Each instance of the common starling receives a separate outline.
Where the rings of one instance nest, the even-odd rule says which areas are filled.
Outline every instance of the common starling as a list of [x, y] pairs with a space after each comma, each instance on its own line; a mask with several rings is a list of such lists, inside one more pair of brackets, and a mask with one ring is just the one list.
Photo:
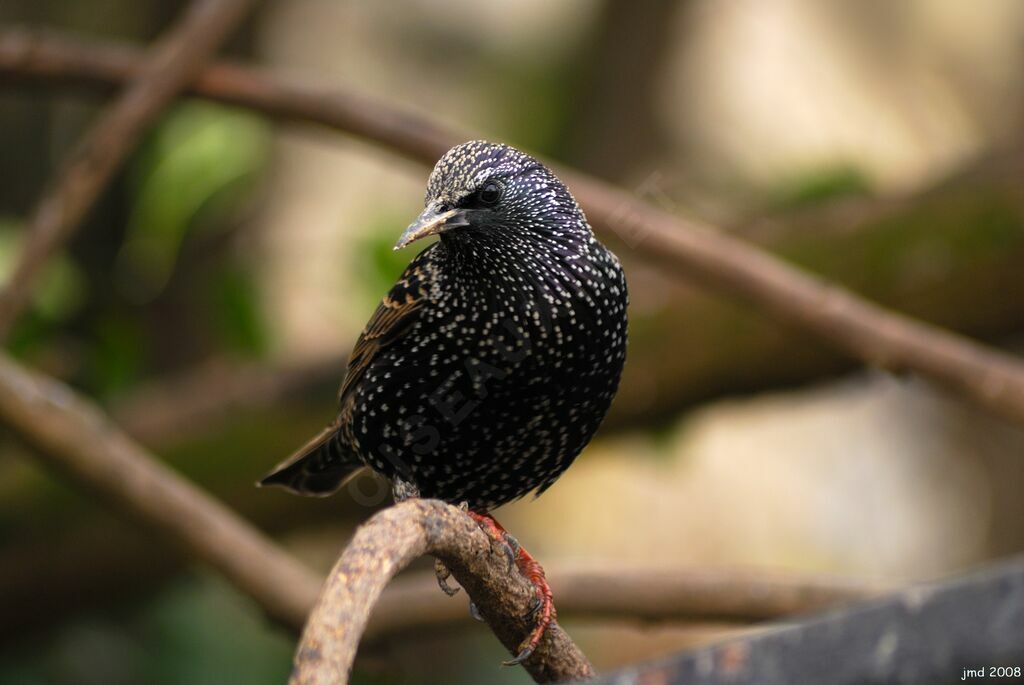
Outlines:
[[542, 569], [488, 513], [534, 490], [538, 496], [551, 486], [592, 438], [616, 393], [626, 353], [628, 299], [625, 278], [617, 258], [596, 239], [580, 207], [565, 186], [541, 162], [509, 146], [475, 140], [454, 147], [439, 160], [429, 177], [424, 210], [399, 238], [395, 250], [431, 235], [440, 238], [415, 257], [374, 313], [354, 347], [339, 395], [339, 415], [326, 429], [261, 481], [307, 495], [330, 495], [364, 465], [390, 480], [397, 500], [416, 495], [465, 505], [491, 537], [509, 543], [521, 571], [538, 586], [538, 624], [515, 661], [521, 661], [533, 650], [554, 613]]

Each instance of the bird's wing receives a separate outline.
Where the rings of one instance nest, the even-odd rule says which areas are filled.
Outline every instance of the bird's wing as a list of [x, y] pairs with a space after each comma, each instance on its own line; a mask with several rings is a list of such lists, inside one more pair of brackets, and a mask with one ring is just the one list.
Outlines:
[[[429, 293], [431, 270], [422, 253], [409, 266], [398, 281], [382, 300], [359, 337], [350, 356], [347, 374], [339, 392], [340, 411], [336, 420], [277, 467], [259, 483], [264, 486], [279, 485], [300, 494], [322, 496], [330, 495], [347, 482], [363, 464], [359, 458], [351, 449], [351, 424], [355, 390], [379, 351], [401, 337], [415, 321]], [[341, 441], [336, 440], [340, 433]]]
[[431, 278], [431, 271], [418, 256], [409, 266], [398, 281], [383, 299], [371, 317], [356, 343], [350, 356], [347, 374], [339, 392], [339, 402], [343, 419], [350, 410], [355, 388], [378, 353], [403, 335], [416, 320], [429, 295]]

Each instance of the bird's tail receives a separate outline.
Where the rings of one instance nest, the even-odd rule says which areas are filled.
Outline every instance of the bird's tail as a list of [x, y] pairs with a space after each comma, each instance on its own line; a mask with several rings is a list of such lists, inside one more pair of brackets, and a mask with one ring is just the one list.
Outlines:
[[294, 493], [309, 496], [327, 496], [333, 494], [360, 471], [365, 466], [351, 451], [344, 448], [339, 441], [338, 425], [331, 425], [278, 465], [257, 484], [261, 487], [272, 486], [280, 486]]

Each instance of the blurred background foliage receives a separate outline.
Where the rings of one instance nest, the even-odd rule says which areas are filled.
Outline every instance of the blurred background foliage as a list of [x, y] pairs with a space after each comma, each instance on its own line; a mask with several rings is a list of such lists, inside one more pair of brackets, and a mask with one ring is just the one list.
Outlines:
[[[226, 52], [291, 76], [375, 95], [602, 176], [673, 212], [701, 217], [890, 306], [1017, 350], [1024, 339], [1024, 82], [1024, 6], [1014, 0], [873, 2], [833, 0], [622, 0], [506, 3], [338, 0], [265, 1]], [[51, 262], [9, 345], [18, 356], [98, 398], [147, 446], [323, 569], [368, 510], [344, 496], [313, 502], [251, 488], [255, 478], [329, 420], [347, 349], [377, 301], [411, 256], [390, 247], [420, 205], [427, 170], [334, 132], [276, 125], [251, 112], [182, 99], [148, 135], [67, 251]], [[918, 383], [862, 371], [812, 340], [740, 306], [662, 277], [620, 250], [632, 284], [631, 354], [621, 394], [607, 429], [555, 489], [541, 500], [512, 505], [502, 519], [544, 562], [756, 565], [857, 574], [896, 582], [948, 573], [1024, 548], [1024, 433]], [[41, 470], [6, 437], [0, 448], [0, 683], [280, 683], [287, 672], [293, 642], [230, 589]], [[13, 266], [25, 217], [50, 174], [102, 101], [67, 91], [2, 87], [0, 99], [0, 278]], [[497, 669], [501, 649], [484, 629], [408, 637], [366, 650], [356, 676], [361, 683], [525, 682], [524, 672]], [[183, 5], [176, 0], [5, 0], [0, 22], [62, 29], [140, 44], [152, 40]], [[721, 635], [722, 626], [569, 625], [603, 669]]]

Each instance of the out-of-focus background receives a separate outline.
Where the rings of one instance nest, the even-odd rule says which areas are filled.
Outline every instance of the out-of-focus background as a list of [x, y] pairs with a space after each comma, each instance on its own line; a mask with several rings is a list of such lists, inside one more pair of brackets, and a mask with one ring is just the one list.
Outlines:
[[[228, 54], [300, 80], [358, 90], [591, 172], [671, 210], [719, 225], [888, 306], [1018, 351], [1024, 337], [1024, 4], [1017, 1], [882, 0], [476, 1], [267, 0], [232, 41]], [[251, 487], [256, 478], [330, 419], [347, 348], [410, 254], [389, 248], [421, 204], [427, 170], [372, 146], [325, 130], [274, 124], [253, 113], [187, 99], [172, 108], [129, 161], [69, 248], [47, 268], [32, 306], [10, 339], [17, 356], [97, 398], [142, 442], [319, 568], [326, 569], [356, 524], [373, 511], [346, 496], [310, 501]], [[954, 573], [1024, 548], [1024, 430], [981, 413], [917, 380], [866, 371], [807, 336], [729, 300], [664, 278], [621, 249], [632, 290], [630, 355], [620, 397], [599, 437], [546, 496], [499, 511], [503, 523], [544, 563], [748, 567], [836, 573], [895, 584]], [[0, 443], [0, 682], [21, 685], [282, 682], [289, 669], [294, 638], [271, 625], [236, 591], [45, 472], [6, 437]], [[1, 87], [0, 92], [0, 271], [13, 263], [25, 219], [45, 182], [104, 100], [72, 89]], [[524, 671], [496, 667], [504, 652], [485, 627], [403, 637], [367, 649], [354, 676], [359, 683], [528, 682]], [[100, 39], [150, 42], [183, 5], [171, 0], [3, 0], [0, 23], [65, 29]], [[602, 670], [712, 639], [730, 628], [572, 621], [566, 627]]]

